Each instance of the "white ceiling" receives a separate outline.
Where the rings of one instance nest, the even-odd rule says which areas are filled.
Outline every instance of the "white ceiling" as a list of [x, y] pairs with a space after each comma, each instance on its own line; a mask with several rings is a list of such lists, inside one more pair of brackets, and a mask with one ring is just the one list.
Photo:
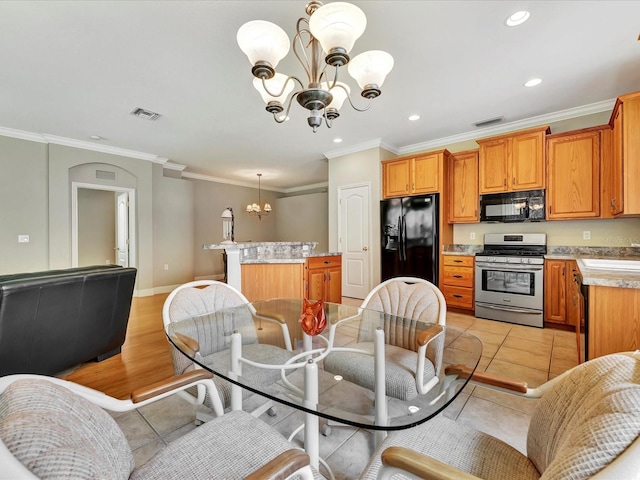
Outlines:
[[[282, 189], [327, 182], [327, 156], [339, 149], [357, 149], [377, 142], [403, 154], [435, 140], [467, 134], [472, 139], [483, 135], [472, 123], [500, 116], [508, 123], [614, 99], [619, 95], [640, 89], [640, 1], [354, 1], [367, 15], [368, 27], [350, 55], [371, 49], [387, 50], [396, 63], [369, 111], [359, 114], [346, 105], [330, 130], [324, 124], [315, 135], [307, 125], [305, 111], [295, 103], [288, 122], [276, 125], [253, 87], [249, 61], [236, 44], [236, 30], [249, 19], [264, 19], [279, 24], [292, 39], [297, 18], [303, 16], [305, 1], [8, 1], [0, 1], [0, 128], [17, 130], [142, 152], [186, 166], [185, 171], [254, 185], [259, 171], [265, 188]], [[504, 26], [505, 17], [522, 8], [532, 12], [529, 21], [515, 29]], [[300, 76], [304, 74], [291, 53], [277, 68], [281, 72]], [[162, 114], [156, 122], [145, 121], [128, 114], [137, 106]], [[531, 77], [541, 77], [544, 83], [532, 89], [522, 86]], [[357, 85], [345, 72], [342, 76], [357, 93]], [[408, 122], [407, 117], [415, 112], [423, 117], [417, 122]], [[340, 145], [331, 142], [335, 136], [345, 139]], [[91, 134], [105, 138], [99, 142], [91, 141]], [[358, 94], [355, 103], [364, 104]]]

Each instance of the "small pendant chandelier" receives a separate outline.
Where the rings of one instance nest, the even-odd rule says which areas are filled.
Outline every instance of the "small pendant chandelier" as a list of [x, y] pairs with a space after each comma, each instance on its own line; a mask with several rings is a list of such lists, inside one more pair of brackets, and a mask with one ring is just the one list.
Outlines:
[[259, 193], [258, 191], [259, 196], [258, 203], [248, 204], [246, 208], [246, 211], [248, 214], [257, 216], [260, 221], [262, 217], [268, 215], [272, 211], [272, 207], [269, 203], [265, 203], [263, 207], [261, 207], [261, 184], [260, 182], [262, 174], [258, 172], [259, 189]]
[[[364, 111], [369, 108], [373, 99], [380, 95], [382, 83], [393, 67], [393, 57], [387, 52], [376, 50], [364, 52], [351, 59], [348, 53], [366, 28], [366, 16], [357, 6], [343, 2], [336, 2], [323, 5], [320, 1], [312, 0], [306, 5], [305, 11], [310, 18], [299, 18], [292, 44], [294, 53], [306, 74], [306, 80], [276, 72], [275, 67], [289, 52], [289, 38], [282, 28], [272, 23], [260, 20], [250, 21], [239, 28], [236, 38], [241, 49], [247, 56], [252, 66], [253, 84], [264, 100], [267, 112], [271, 113], [276, 123], [282, 123], [289, 118], [289, 113], [294, 97], [301, 106], [309, 111], [308, 122], [314, 133], [323, 121], [331, 129], [333, 120], [339, 117], [339, 110], [346, 99], [356, 111]], [[344, 65], [361, 89], [361, 96], [369, 101], [363, 109], [356, 107], [350, 97], [350, 86], [337, 80]]]

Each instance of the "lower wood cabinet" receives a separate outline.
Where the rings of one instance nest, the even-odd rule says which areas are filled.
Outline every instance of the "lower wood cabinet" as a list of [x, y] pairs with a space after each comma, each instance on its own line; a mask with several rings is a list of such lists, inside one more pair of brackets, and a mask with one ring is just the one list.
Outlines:
[[590, 285], [588, 285], [588, 360], [601, 356], [618, 352], [634, 351], [640, 348], [640, 289]]
[[307, 259], [305, 267], [305, 298], [312, 300], [322, 300], [333, 303], [341, 303], [342, 299], [341, 281], [342, 265], [341, 256], [336, 255], [334, 256], [312, 257]]
[[545, 265], [544, 288], [545, 298], [544, 309], [546, 322], [575, 326], [582, 322], [583, 314], [582, 302], [580, 298], [580, 286], [577, 279], [578, 269], [575, 260], [546, 260]]
[[241, 264], [241, 290], [250, 302], [274, 298], [302, 298], [304, 294], [304, 271], [305, 263], [283, 263], [279, 264], [269, 263], [263, 263], [259, 264]]
[[443, 261], [444, 265], [441, 279], [441, 289], [446, 301], [448, 307], [455, 307], [470, 310], [474, 310], [474, 257], [463, 255], [444, 255]]

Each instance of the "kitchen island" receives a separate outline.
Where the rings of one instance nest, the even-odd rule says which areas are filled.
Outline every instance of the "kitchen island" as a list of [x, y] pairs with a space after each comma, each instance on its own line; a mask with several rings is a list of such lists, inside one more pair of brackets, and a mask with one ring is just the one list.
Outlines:
[[579, 281], [582, 287], [581, 292], [584, 297], [587, 344], [586, 358], [590, 359], [616, 352], [629, 351], [640, 349], [640, 269], [635, 269], [616, 268], [616, 260], [640, 264], [640, 258], [624, 257], [619, 258], [609, 257], [602, 260], [611, 263], [611, 268], [607, 268], [607, 262], [593, 269], [594, 257], [586, 258], [577, 258], [577, 264], [579, 271]]
[[227, 255], [227, 283], [238, 289], [251, 301], [265, 300], [272, 298], [296, 298], [323, 299], [327, 301], [341, 303], [341, 252], [315, 252], [316, 242], [252, 242], [248, 243], [203, 245], [203, 249], [224, 249]]

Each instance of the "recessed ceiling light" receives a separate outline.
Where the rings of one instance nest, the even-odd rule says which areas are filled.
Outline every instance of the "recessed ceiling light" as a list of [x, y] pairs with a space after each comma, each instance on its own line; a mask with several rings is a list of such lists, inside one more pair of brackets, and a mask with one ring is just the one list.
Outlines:
[[420, 115], [415, 114], [410, 116], [407, 118], [411, 121], [416, 121], [420, 119], [421, 118]]
[[335, 143], [341, 143], [343, 141], [342, 138], [334, 138], [333, 141]]
[[92, 135], [91, 134], [90, 139], [98, 141], [103, 139], [103, 137], [96, 135]]
[[528, 20], [531, 14], [527, 11], [518, 11], [506, 19], [505, 24], [508, 26], [516, 26], [521, 24]]
[[526, 87], [531, 87], [539, 85], [542, 81], [542, 79], [538, 78], [534, 78], [524, 83], [525, 88]]

